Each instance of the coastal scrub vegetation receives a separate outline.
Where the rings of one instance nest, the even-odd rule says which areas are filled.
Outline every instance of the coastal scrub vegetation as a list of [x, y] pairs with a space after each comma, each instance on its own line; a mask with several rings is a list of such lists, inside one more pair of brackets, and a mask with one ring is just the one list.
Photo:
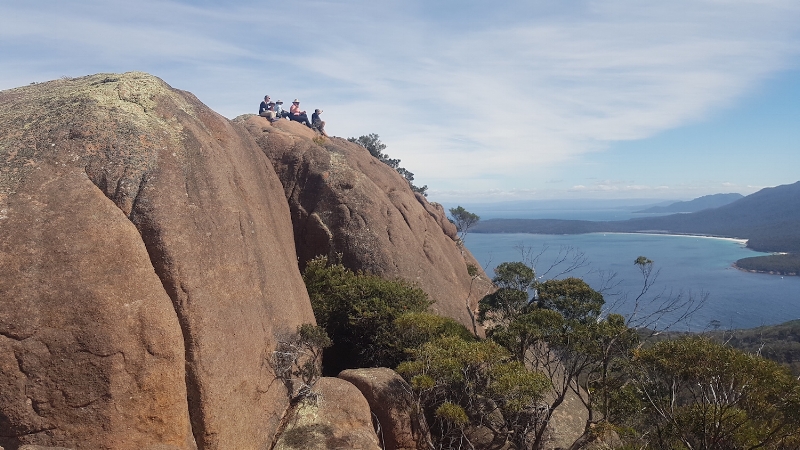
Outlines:
[[492, 340], [467, 341], [456, 336], [442, 336], [434, 339], [410, 351], [411, 360], [398, 365], [397, 371], [409, 381], [420, 414], [431, 412], [431, 430], [441, 448], [458, 448], [470, 441], [469, 428], [482, 423], [494, 433], [493, 442], [517, 442], [524, 446], [528, 430], [541, 422], [539, 409], [550, 382], [543, 373], [528, 370], [505, 349]]
[[800, 377], [800, 319], [776, 325], [764, 326], [750, 329], [732, 330], [715, 330], [705, 333], [713, 340], [752, 354], [757, 354], [789, 368], [795, 376]]
[[800, 384], [787, 369], [772, 361], [719, 344], [701, 336], [689, 336], [677, 340], [663, 341], [637, 355], [634, 379], [643, 399], [644, 407], [640, 430], [645, 429], [651, 437], [648, 441], [658, 448], [712, 449], [797, 448], [800, 444]]
[[479, 320], [486, 328], [486, 337], [507, 349], [519, 364], [545, 375], [549, 380], [549, 402], [539, 407], [539, 415], [525, 436], [518, 436], [517, 440], [527, 448], [542, 448], [546, 442], [548, 427], [554, 413], [572, 393], [578, 397], [589, 413], [581, 441], [588, 442], [594, 439], [598, 424], [613, 423], [619, 408], [617, 395], [626, 384], [622, 374], [638, 341], [638, 335], [626, 323], [624, 318], [616, 314], [601, 316], [604, 301], [602, 295], [577, 278], [554, 279], [538, 282], [533, 268], [519, 262], [502, 264], [497, 267], [493, 281], [498, 288], [496, 292], [485, 297], [479, 304]]
[[[324, 371], [334, 374], [343, 368], [393, 366], [407, 381], [418, 414], [431, 436], [432, 449], [464, 449], [487, 448], [540, 449], [546, 447], [555, 411], [566, 407], [567, 396], [578, 399], [588, 413], [582, 435], [571, 445], [570, 450], [608, 445], [629, 449], [692, 449], [717, 450], [761, 448], [779, 450], [800, 448], [800, 383], [785, 366], [734, 348], [710, 337], [694, 335], [654, 342], [643, 329], [664, 316], [630, 317], [608, 312], [602, 293], [575, 277], [540, 280], [533, 265], [515, 261], [498, 265], [494, 273], [495, 291], [481, 299], [476, 317], [486, 330], [486, 338], [479, 338], [455, 321], [428, 312], [431, 302], [421, 290], [402, 281], [388, 281], [371, 274], [351, 271], [322, 257], [311, 261], [304, 274], [319, 326], [329, 334], [334, 344], [325, 351]], [[643, 274], [643, 288], [634, 301], [643, 303], [654, 278], [653, 261], [641, 256], [634, 262]], [[669, 302], [655, 294], [652, 299], [671, 313], [682, 307], [688, 315], [696, 305], [681, 298]]]
[[434, 332], [463, 333], [452, 319], [433, 319], [426, 310], [432, 303], [424, 291], [402, 280], [387, 280], [373, 274], [351, 271], [339, 263], [331, 263], [325, 256], [310, 260], [302, 274], [309, 294], [316, 321], [333, 340], [333, 344], [324, 351], [324, 373], [335, 375], [343, 369], [366, 367], [395, 367], [405, 359], [404, 342], [415, 343]]

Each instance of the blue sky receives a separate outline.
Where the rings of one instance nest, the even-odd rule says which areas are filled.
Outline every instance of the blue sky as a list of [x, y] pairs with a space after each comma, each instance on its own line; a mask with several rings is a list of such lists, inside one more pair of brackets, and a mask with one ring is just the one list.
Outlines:
[[629, 198], [686, 199], [719, 192], [751, 193], [761, 188], [800, 181], [800, 4], [797, 0], [587, 1], [305, 1], [301, 2], [233, 1], [2, 0], [0, 10], [0, 90], [58, 78], [105, 72], [148, 71], [175, 87], [187, 90], [227, 118], [254, 111], [265, 93], [288, 102], [297, 96], [306, 109], [323, 108], [329, 134], [346, 137], [377, 132], [388, 146], [387, 152], [416, 174], [417, 184], [428, 184], [431, 200], [443, 202], [570, 198]]

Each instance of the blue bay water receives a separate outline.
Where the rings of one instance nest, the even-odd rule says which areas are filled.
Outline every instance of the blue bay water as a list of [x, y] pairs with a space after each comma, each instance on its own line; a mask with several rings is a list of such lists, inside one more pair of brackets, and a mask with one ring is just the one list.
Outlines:
[[[597, 290], [602, 286], [600, 271], [616, 273], [619, 285], [605, 293], [607, 304], [620, 300], [627, 293], [628, 301], [620, 304], [616, 311], [628, 315], [632, 309], [632, 300], [642, 287], [641, 275], [633, 261], [639, 256], [645, 256], [654, 261], [655, 270], [661, 270], [648, 298], [657, 293], [701, 296], [704, 292], [708, 294], [705, 305], [688, 320], [675, 329], [698, 331], [705, 329], [712, 320], [718, 320], [723, 328], [746, 328], [780, 323], [800, 318], [800, 278], [744, 272], [731, 267], [735, 261], [745, 257], [761, 255], [734, 241], [700, 237], [655, 235], [602, 233], [574, 235], [486, 234], [470, 233], [465, 240], [466, 245], [490, 276], [497, 265], [503, 262], [522, 260], [520, 246], [540, 255], [536, 267], [539, 275], [558, 258], [558, 253], [570, 248], [583, 253], [588, 265], [563, 276], [579, 276]], [[545, 277], [551, 277], [556, 271]]]

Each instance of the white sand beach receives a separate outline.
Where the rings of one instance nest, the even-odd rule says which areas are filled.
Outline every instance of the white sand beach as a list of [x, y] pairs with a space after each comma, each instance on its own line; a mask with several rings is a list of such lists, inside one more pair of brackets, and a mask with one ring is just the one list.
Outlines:
[[717, 236], [706, 235], [686, 234], [666, 233], [646, 232], [605, 232], [603, 233], [594, 233], [597, 234], [626, 234], [641, 235], [664, 236], [689, 237], [695, 238], [714, 239], [723, 240], [728, 241], [735, 242], [745, 247], [748, 241], [747, 239], [733, 238]]

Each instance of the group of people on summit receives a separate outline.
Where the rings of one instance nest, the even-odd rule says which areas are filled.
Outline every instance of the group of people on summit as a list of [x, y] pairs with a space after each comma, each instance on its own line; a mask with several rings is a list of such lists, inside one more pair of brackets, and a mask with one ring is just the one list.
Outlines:
[[279, 100], [272, 102], [268, 94], [260, 104], [259, 109], [259, 116], [267, 118], [272, 123], [284, 118], [302, 123], [326, 137], [329, 137], [324, 129], [325, 122], [321, 120], [320, 115], [323, 112], [320, 108], [315, 110], [310, 121], [305, 110], [300, 110], [300, 101], [295, 98], [288, 112], [282, 108], [283, 102]]

